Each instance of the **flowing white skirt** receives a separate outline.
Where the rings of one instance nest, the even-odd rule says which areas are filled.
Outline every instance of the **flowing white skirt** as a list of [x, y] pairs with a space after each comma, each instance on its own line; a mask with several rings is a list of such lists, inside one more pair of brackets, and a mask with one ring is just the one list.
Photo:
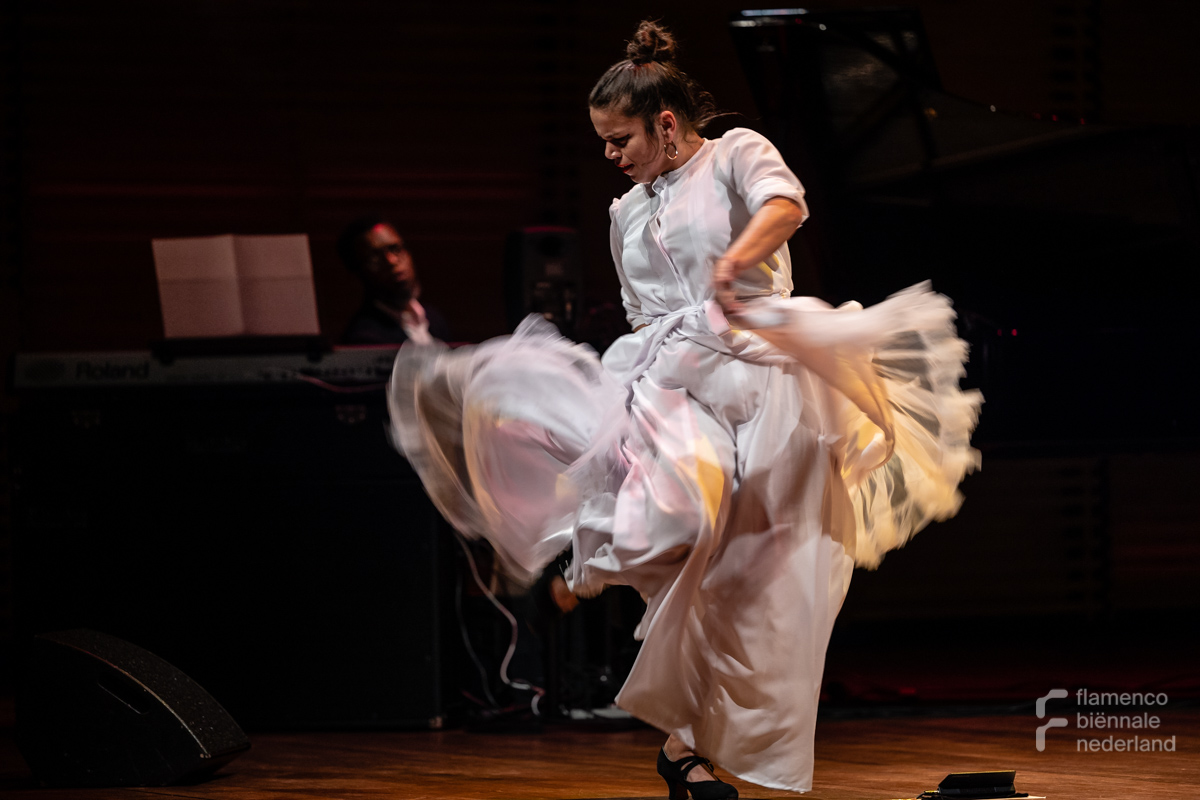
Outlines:
[[563, 339], [544, 321], [530, 317], [513, 335], [455, 351], [439, 345], [406, 345], [397, 357], [389, 398], [395, 442], [421, 476], [431, 497], [450, 522], [467, 535], [488, 538], [513, 575], [530, 580], [566, 546], [574, 549], [568, 579], [575, 592], [590, 596], [610, 584], [631, 584], [649, 606], [637, 633], [643, 648], [616, 702], [631, 713], [680, 739], [731, 773], [765, 787], [810, 790], [816, 709], [828, 637], [856, 564], [870, 567], [932, 520], [950, 517], [962, 503], [957, 484], [980, 460], [968, 443], [982, 397], [958, 389], [967, 347], [955, 336], [950, 302], [921, 284], [866, 310], [854, 304], [834, 309], [814, 298], [752, 300], [733, 330], [712, 304], [673, 313], [618, 341], [600, 362], [591, 350]]

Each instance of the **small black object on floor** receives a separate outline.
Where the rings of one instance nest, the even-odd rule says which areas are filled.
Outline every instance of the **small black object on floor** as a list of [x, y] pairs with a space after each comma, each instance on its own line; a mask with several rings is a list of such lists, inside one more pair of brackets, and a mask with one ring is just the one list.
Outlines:
[[1028, 794], [1015, 792], [1015, 770], [972, 773], [954, 773], [947, 776], [939, 785], [937, 790], [922, 792], [918, 800], [932, 800], [940, 798], [954, 798], [958, 800], [989, 800], [1001, 798], [1026, 798]]

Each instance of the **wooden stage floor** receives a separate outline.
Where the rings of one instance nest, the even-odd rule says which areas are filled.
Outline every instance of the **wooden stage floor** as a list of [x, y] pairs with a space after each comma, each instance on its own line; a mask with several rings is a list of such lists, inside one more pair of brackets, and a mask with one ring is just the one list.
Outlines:
[[[462, 731], [261, 734], [252, 737], [253, 749], [205, 783], [189, 786], [130, 789], [58, 790], [36, 788], [13, 746], [10, 728], [0, 732], [0, 796], [10, 800], [153, 800], [161, 798], [200, 798], [206, 800], [273, 800], [287, 798], [402, 798], [409, 800], [456, 798], [526, 798], [530, 800], [575, 800], [583, 798], [665, 798], [667, 788], [655, 773], [654, 760], [662, 735], [648, 728], [615, 733], [549, 727], [543, 734], [501, 735]], [[810, 798], [825, 800], [888, 800], [912, 797], [935, 786], [949, 772], [1017, 769], [1017, 790], [1052, 799], [1091, 800], [1124, 798], [1185, 800], [1200, 797], [1200, 709], [1176, 709], [1162, 713], [1161, 736], [1175, 736], [1175, 752], [1132, 753], [1076, 752], [1074, 729], [1048, 730], [1046, 751], [1034, 749], [1034, 714], [823, 720], [818, 724], [815, 783]], [[743, 799], [797, 796], [735, 781]]]

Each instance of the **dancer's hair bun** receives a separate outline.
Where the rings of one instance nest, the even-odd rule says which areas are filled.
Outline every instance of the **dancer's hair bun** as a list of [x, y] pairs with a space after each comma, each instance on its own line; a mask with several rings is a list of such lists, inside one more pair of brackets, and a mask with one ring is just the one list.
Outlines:
[[655, 21], [646, 20], [640, 23], [632, 40], [627, 43], [626, 58], [612, 65], [595, 84], [587, 97], [590, 108], [602, 110], [615, 109], [625, 115], [643, 120], [647, 132], [653, 132], [658, 114], [665, 110], [672, 111], [685, 128], [698, 133], [718, 114], [711, 96], [679, 69], [675, 62], [677, 47], [675, 37]]
[[644, 20], [639, 25], [634, 37], [627, 43], [626, 54], [629, 61], [636, 65], [646, 64], [652, 62], [669, 63], [674, 61], [677, 47], [674, 37], [664, 28], [653, 21]]

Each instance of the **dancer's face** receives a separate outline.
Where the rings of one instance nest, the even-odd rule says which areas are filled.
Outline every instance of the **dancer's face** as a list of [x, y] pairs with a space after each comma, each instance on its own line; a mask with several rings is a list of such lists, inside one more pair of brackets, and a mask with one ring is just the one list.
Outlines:
[[674, 168], [675, 162], [667, 157], [667, 151], [678, 152], [674, 149], [665, 147], [666, 142], [673, 141], [677, 128], [676, 119], [671, 111], [662, 111], [656, 119], [653, 133], [647, 132], [645, 124], [641, 119], [628, 116], [615, 109], [606, 110], [590, 108], [590, 116], [597, 133], [605, 142], [605, 157], [637, 183], [649, 183], [665, 172]]

